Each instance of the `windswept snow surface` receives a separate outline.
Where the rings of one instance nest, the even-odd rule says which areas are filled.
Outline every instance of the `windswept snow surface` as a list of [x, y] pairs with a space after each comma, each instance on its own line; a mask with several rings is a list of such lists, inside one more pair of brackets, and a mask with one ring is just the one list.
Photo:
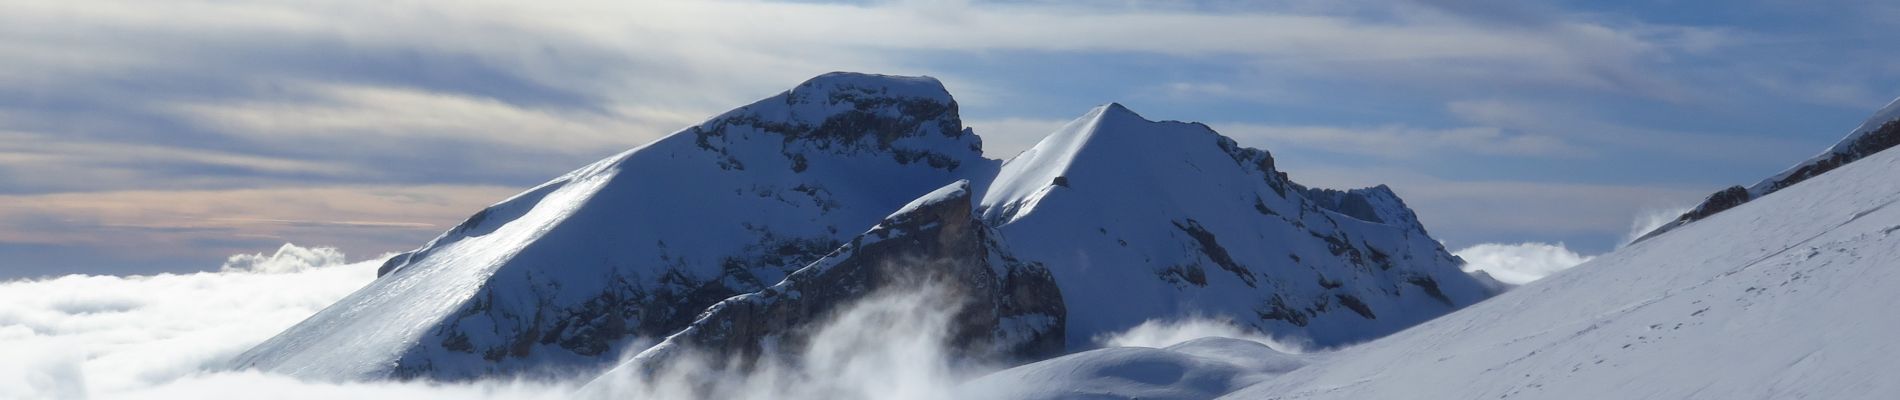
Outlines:
[[1329, 347], [1377, 338], [1488, 297], [1488, 291], [1458, 269], [1460, 262], [1424, 231], [1411, 211], [1385, 186], [1341, 192], [1300, 187], [1277, 170], [1266, 151], [1244, 148], [1202, 124], [1147, 120], [1117, 103], [1097, 107], [1005, 164], [979, 204], [984, 219], [995, 225], [1019, 256], [1046, 264], [1056, 279], [1069, 309], [1067, 341], [1071, 349], [1089, 349], [1098, 335], [1129, 329], [1151, 319], [1169, 319], [1195, 315], [1219, 316], [1279, 337]]
[[1323, 361], [1227, 396], [1236, 399], [1900, 399], [1899, 351], [1900, 312], [1900, 223], [1900, 152], [1882, 152], [1664, 235], [1652, 238], [1408, 330], [1334, 354]]

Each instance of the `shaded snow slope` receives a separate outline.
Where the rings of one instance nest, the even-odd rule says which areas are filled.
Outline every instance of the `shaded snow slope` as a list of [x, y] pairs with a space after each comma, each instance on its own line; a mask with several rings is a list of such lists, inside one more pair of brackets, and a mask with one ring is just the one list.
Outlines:
[[1047, 264], [1059, 284], [1069, 310], [1068, 344], [1072, 349], [1089, 348], [1095, 336], [1127, 329], [1151, 319], [1201, 315], [1220, 315], [1255, 329], [1325, 347], [1377, 338], [1485, 298], [1488, 291], [1458, 269], [1459, 261], [1428, 236], [1414, 214], [1385, 186], [1348, 191], [1308, 189], [1288, 180], [1265, 151], [1244, 148], [1201, 124], [1149, 121], [1116, 103], [1094, 109], [1006, 163], [981, 200], [980, 211], [1022, 257]]
[[374, 283], [236, 359], [236, 367], [328, 379], [427, 377], [441, 379], [593, 367], [612, 361], [637, 337], [660, 338], [685, 326], [706, 307], [735, 294], [758, 291], [825, 254], [906, 203], [965, 175], [991, 173], [995, 162], [981, 157], [980, 141], [960, 124], [956, 103], [935, 79], [833, 73], [576, 171], [486, 209], [421, 248], [390, 260]]
[[1307, 362], [1307, 357], [1282, 353], [1256, 342], [1222, 337], [1206, 337], [1162, 348], [1134, 347], [1113, 347], [1082, 352], [1000, 371], [964, 384], [958, 394], [964, 398], [1035, 400], [1126, 399], [1211, 399], [1234, 390], [1299, 368]]
[[1799, 183], [1865, 157], [1900, 144], [1900, 99], [1896, 99], [1872, 115], [1840, 141], [1825, 151], [1780, 173], [1747, 187], [1733, 186], [1714, 193], [1697, 206], [1676, 219], [1636, 239], [1641, 241], [1707, 217]]
[[1847, 399], [1900, 398], [1900, 380], [1893, 379], [1900, 343], [1892, 339], [1900, 318], [1892, 309], [1900, 297], [1900, 209], [1900, 151], [1881, 152], [1661, 236], [1657, 236], [1400, 333], [1333, 354], [1327, 360], [1232, 394], [1234, 399], [1669, 399], [1806, 398]]

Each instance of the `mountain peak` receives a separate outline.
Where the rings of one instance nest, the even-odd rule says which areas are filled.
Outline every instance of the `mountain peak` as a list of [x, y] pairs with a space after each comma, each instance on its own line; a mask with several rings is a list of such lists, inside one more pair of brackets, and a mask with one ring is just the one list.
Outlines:
[[1252, 328], [1328, 346], [1374, 338], [1477, 301], [1487, 295], [1477, 282], [1457, 269], [1457, 261], [1426, 233], [1413, 214], [1388, 187], [1339, 191], [1304, 188], [1277, 171], [1267, 151], [1245, 147], [1202, 124], [1145, 119], [1119, 103], [1097, 106], [1006, 163], [985, 191], [978, 208], [984, 219], [1008, 237], [1024, 259], [1044, 262], [1058, 281], [1069, 308], [1068, 344], [1085, 344], [1096, 335], [1126, 329], [1149, 318], [1189, 311], [1247, 317], [1238, 322]]
[[1119, 102], [1112, 102], [1097, 107], [1102, 110], [1102, 114], [1110, 114], [1123, 115], [1123, 114], [1137, 118], [1143, 118], [1141, 116]]
[[849, 100], [866, 97], [929, 99], [944, 103], [951, 102], [953, 98], [938, 79], [927, 76], [906, 76], [874, 74], [851, 72], [830, 72], [812, 78], [800, 84], [789, 92], [792, 98], [802, 100]]

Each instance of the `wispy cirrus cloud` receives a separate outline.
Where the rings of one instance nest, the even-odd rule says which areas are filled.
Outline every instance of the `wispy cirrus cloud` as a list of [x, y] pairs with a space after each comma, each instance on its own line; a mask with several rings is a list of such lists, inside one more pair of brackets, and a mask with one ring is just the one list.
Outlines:
[[324, 240], [352, 253], [370, 254], [414, 248], [474, 211], [516, 192], [517, 188], [503, 186], [407, 185], [358, 185], [208, 190], [113, 191], [44, 194], [0, 195], [0, 242], [0, 253], [9, 260], [0, 271], [0, 279], [61, 275], [78, 271], [119, 274], [194, 271], [213, 265], [225, 255], [267, 249], [292, 239]]
[[[1229, 134], [1257, 133], [1259, 144], [1434, 165], [1469, 156], [1512, 165], [1619, 153], [1617, 145], [1693, 149], [1730, 131], [1651, 127], [1591, 108], [1554, 120], [1554, 107], [1509, 108], [1528, 96], [1551, 97], [1550, 104], [1715, 104], [1726, 108], [1765, 93], [1808, 93], [1794, 98], [1839, 105], [1881, 95], [1865, 83], [1894, 71], [1868, 48], [1824, 64], [1825, 57], [1768, 56], [1771, 39], [1793, 37], [1824, 41], [1838, 37], [1755, 33], [1744, 27], [1663, 23], [1613, 12], [1511, 2], [1028, 2], [552, 1], [529, 5], [502, 1], [296, 2], [179, 1], [164, 4], [111, 0], [94, 2], [26, 1], [0, 15], [0, 150], [0, 194], [428, 185], [523, 187], [833, 69], [933, 75], [945, 79], [997, 158], [1014, 154], [1089, 105], [1125, 100], [1165, 118], [1222, 122]], [[1788, 142], [1745, 138], [1711, 158], [1770, 159]], [[342, 215], [241, 215], [250, 220], [364, 220]], [[437, 225], [452, 223], [471, 209], [431, 211]]]

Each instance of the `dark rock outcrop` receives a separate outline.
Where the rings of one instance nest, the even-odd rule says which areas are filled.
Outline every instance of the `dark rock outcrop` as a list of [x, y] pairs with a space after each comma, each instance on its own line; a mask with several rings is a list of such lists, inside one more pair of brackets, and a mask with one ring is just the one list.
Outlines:
[[946, 345], [963, 358], [987, 361], [1029, 361], [1056, 355], [1063, 351], [1065, 305], [1053, 279], [1042, 265], [1016, 260], [993, 236], [995, 232], [973, 217], [969, 182], [960, 181], [918, 200], [824, 258], [788, 276], [784, 281], [763, 290], [733, 297], [712, 306], [690, 326], [643, 353], [622, 367], [646, 371], [688, 353], [713, 362], [737, 361], [749, 364], [768, 352], [784, 358], [798, 354], [814, 327], [853, 303], [882, 290], [919, 290], [922, 285], [944, 291], [954, 309]]
[[1900, 144], [1900, 118], [1885, 119], [1888, 110], [1884, 110], [1873, 119], [1868, 121], [1856, 132], [1821, 155], [1800, 164], [1782, 173], [1749, 187], [1732, 186], [1712, 194], [1694, 208], [1668, 223], [1637, 238], [1634, 242], [1639, 242], [1661, 234], [1686, 224], [1701, 220], [1761, 197], [1781, 190]]

